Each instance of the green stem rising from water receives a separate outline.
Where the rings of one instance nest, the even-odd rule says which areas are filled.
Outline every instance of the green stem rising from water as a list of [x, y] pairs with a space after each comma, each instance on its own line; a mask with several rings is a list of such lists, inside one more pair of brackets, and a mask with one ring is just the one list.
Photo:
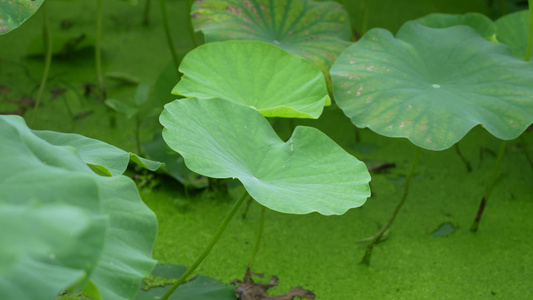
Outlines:
[[193, 264], [164, 295], [160, 300], [165, 300], [169, 298], [172, 293], [182, 284], [184, 283], [187, 278], [191, 275], [204, 259], [206, 258], [225, 230], [230, 221], [244, 201], [249, 195], [246, 190], [234, 205], [230, 211], [221, 224], [212, 240]]
[[45, 64], [43, 74], [41, 80], [40, 85], [36, 99], [35, 106], [33, 111], [32, 118], [30, 124], [30, 128], [34, 124], [39, 106], [42, 98], [48, 77], [49, 72], [51, 63], [53, 46], [46, 12], [46, 4], [44, 1], [41, 8], [43, 15], [43, 40], [45, 48]]
[[179, 61], [174, 45], [171, 35], [169, 25], [166, 7], [166, 0], [160, 0], [159, 3], [160, 1], [161, 14], [164, 28], [168, 46], [176, 69], [177, 74], [179, 74]]
[[379, 242], [382, 237], [387, 231], [391, 226], [404, 203], [407, 197], [410, 185], [410, 182], [414, 174], [420, 157], [421, 149], [420, 147], [417, 147], [413, 161], [405, 182], [404, 188], [401, 199], [397, 204], [391, 216], [388, 221], [372, 239], [368, 245], [364, 256], [360, 263], [368, 266], [370, 263], [371, 256], [374, 245]]

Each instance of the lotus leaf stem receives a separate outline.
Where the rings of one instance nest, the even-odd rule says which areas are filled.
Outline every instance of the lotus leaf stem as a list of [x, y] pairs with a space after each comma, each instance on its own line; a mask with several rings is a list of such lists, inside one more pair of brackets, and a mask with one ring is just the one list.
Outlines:
[[470, 173], [472, 170], [470, 162], [466, 160], [466, 159], [463, 155], [459, 147], [457, 142], [454, 146], [455, 149], [462, 162], [464, 163], [468, 173]]
[[505, 4], [505, 0], [498, 0], [498, 5], [500, 12], [500, 16], [503, 16], [507, 14], [507, 12]]
[[104, 84], [104, 80], [102, 70], [101, 52], [102, 36], [102, 23], [103, 13], [102, 4], [102, 0], [97, 0], [97, 26], [95, 46], [95, 54], [96, 68], [98, 80], [99, 88], [101, 93], [102, 99], [106, 100], [107, 95]]
[[500, 172], [500, 168], [508, 141], [502, 140], [497, 158], [496, 164], [495, 164], [489, 184], [486, 189], [482, 199], [475, 219], [470, 229], [473, 232], [477, 232], [480, 221], [487, 201], [493, 189], [495, 183], [498, 177]]
[[533, 171], [533, 162], [530, 156], [529, 156], [526, 146], [527, 148], [527, 144], [522, 134], [520, 137], [522, 144], [522, 148], [521, 146], [524, 155], [529, 164], [532, 171]]
[[265, 213], [266, 207], [262, 206], [260, 217], [259, 226], [257, 234], [256, 240], [252, 254], [250, 261], [248, 265], [248, 271], [251, 271], [253, 266], [256, 255], [259, 249], [260, 244], [263, 232], [264, 225]]
[[249, 208], [251, 204], [252, 200], [253, 199], [249, 198], [248, 201], [246, 201], [242, 214], [241, 213], [241, 218], [244, 219], [246, 218]]
[[362, 5], [363, 13], [362, 23], [361, 30], [361, 37], [367, 32], [368, 28], [368, 22], [370, 11], [370, 1], [365, 0]]
[[150, 21], [149, 19], [149, 15], [151, 3], [151, 0], [146, 0], [145, 3], [144, 11], [143, 16], [143, 24], [144, 26], [148, 26]]
[[140, 134], [141, 120], [138, 114], [136, 114], [135, 119], [135, 126], [136, 124], [135, 132], [136, 144], [137, 152], [140, 156], [141, 154], [141, 149], [140, 138]]
[[50, 32], [46, 10], [46, 3], [44, 2], [42, 3], [43, 23], [43, 42], [45, 46], [45, 64], [44, 69], [36, 99], [35, 106], [33, 112], [31, 121], [29, 126], [33, 126], [36, 118], [37, 113], [48, 78], [51, 62], [52, 56], [53, 44]]
[[167, 41], [176, 70], [177, 74], [179, 74], [179, 61], [174, 45], [171, 35], [169, 25], [166, 6], [166, 0], [160, 0], [159, 3], [160, 1], [161, 14], [164, 28]]
[[371, 256], [374, 245], [379, 242], [384, 234], [391, 226], [393, 222], [404, 203], [407, 197], [410, 184], [412, 178], [414, 174], [420, 157], [421, 149], [420, 147], [417, 147], [413, 161], [405, 182], [404, 188], [402, 196], [400, 200], [397, 204], [391, 216], [388, 221], [372, 239], [368, 245], [364, 256], [360, 263], [368, 266], [370, 263]]
[[193, 24], [192, 23], [192, 18], [191, 13], [193, 2], [193, 0], [187, 0], [187, 15], [189, 18], [188, 23], [188, 27], [189, 33], [193, 42], [194, 47], [197, 47], [199, 44], [197, 37], [195, 33]]
[[187, 278], [191, 275], [205, 258], [206, 258], [225, 230], [230, 221], [244, 201], [250, 195], [245, 190], [241, 196], [231, 209], [225, 218], [214, 236], [211, 241], [194, 263], [162, 297], [161, 300], [166, 300], [180, 285], [184, 283]]
[[533, 0], [529, 0], [528, 2], [529, 6], [529, 21], [528, 36], [528, 40], [526, 52], [525, 61], [529, 61], [531, 56], [533, 40], [533, 10], [532, 6], [533, 4]]
[[[102, 0], [97, 0], [97, 25], [95, 47], [95, 55], [96, 69], [98, 80], [99, 87], [101, 96], [104, 102], [107, 97], [107, 93], [105, 88], [102, 67], [101, 51], [102, 39], [102, 33], [103, 5]], [[109, 123], [111, 127], [116, 127], [116, 120], [115, 113], [110, 107], [106, 106], [106, 110], [108, 114], [109, 119]]]

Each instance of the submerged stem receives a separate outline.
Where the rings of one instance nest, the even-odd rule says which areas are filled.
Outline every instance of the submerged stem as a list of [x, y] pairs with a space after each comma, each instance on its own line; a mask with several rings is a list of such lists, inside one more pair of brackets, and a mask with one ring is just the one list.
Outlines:
[[465, 165], [468, 173], [472, 171], [472, 169], [470, 164], [463, 155], [459, 147], [457, 142], [455, 145], [455, 148], [456, 152], [462, 161]]
[[192, 25], [191, 11], [193, 3], [193, 1], [191, 0], [187, 0], [187, 17], [189, 18], [188, 21], [188, 27], [189, 33], [193, 42], [194, 47], [196, 48], [199, 44], [197, 37], [194, 30], [193, 23]]
[[262, 206], [258, 231], [255, 244], [254, 247], [250, 261], [248, 265], [247, 274], [249, 271], [250, 273], [253, 266], [256, 255], [259, 249], [260, 244], [264, 226], [265, 213], [265, 209], [266, 210], [264, 206]]
[[497, 160], [492, 173], [491, 178], [483, 196], [475, 219], [470, 229], [472, 232], [476, 232], [478, 229], [479, 223], [481, 219], [486, 203], [492, 191], [499, 174], [500, 168], [508, 141], [502, 140], [497, 158]]
[[242, 195], [234, 205], [228, 214], [225, 218], [214, 236], [211, 241], [201, 254], [196, 260], [193, 264], [163, 296], [160, 300], [166, 300], [180, 285], [184, 283], [187, 278], [191, 275], [200, 264], [207, 256], [210, 252], [225, 230], [230, 221], [244, 201], [249, 195], [247, 191], [244, 191]]
[[105, 89], [102, 68], [101, 54], [102, 26], [103, 11], [102, 6], [102, 0], [97, 0], [97, 26], [95, 46], [95, 54], [96, 68], [98, 80], [99, 87], [103, 101], [107, 98], [107, 94]]
[[527, 149], [526, 148], [527, 145], [525, 140], [522, 134], [520, 137], [520, 138], [523, 145], [522, 147], [522, 151], [532, 170], [533, 172], [533, 162], [531, 158], [528, 153]]
[[528, 2], [529, 6], [529, 23], [528, 40], [526, 52], [525, 61], [529, 61], [531, 56], [533, 41], [533, 10], [532, 6], [533, 4], [533, 0], [529, 0]]
[[144, 26], [148, 26], [149, 24], [149, 15], [151, 3], [151, 0], [145, 0], [145, 4], [143, 16], [143, 24]]
[[368, 23], [370, 8], [370, 1], [366, 1], [366, 0], [363, 3], [363, 15], [361, 29], [361, 38], [366, 32], [368, 27]]
[[46, 84], [50, 68], [52, 56], [52, 50], [53, 46], [49, 28], [47, 15], [46, 12], [46, 3], [42, 2], [43, 24], [43, 41], [45, 45], [45, 64], [43, 73], [34, 108], [31, 121], [29, 126], [32, 127], [36, 118], [38, 107], [39, 107]]
[[[101, 51], [102, 39], [102, 33], [103, 5], [102, 0], [97, 0], [97, 27], [96, 32], [95, 51], [95, 55], [96, 69], [100, 94], [103, 102], [107, 97], [107, 93], [105, 88], [102, 67]], [[110, 107], [106, 106], [106, 110], [109, 118], [109, 123], [112, 128], [116, 127], [116, 120], [115, 113]]]
[[507, 14], [507, 11], [505, 5], [505, 0], [498, 0], [498, 5], [500, 13], [500, 16], [503, 16]]
[[420, 147], [417, 147], [413, 161], [405, 182], [404, 188], [402, 196], [400, 200], [397, 204], [391, 216], [388, 221], [372, 239], [367, 247], [365, 254], [363, 258], [360, 263], [366, 265], [370, 265], [370, 262], [372, 250], [375, 244], [380, 241], [385, 232], [390, 228], [394, 220], [401, 208], [407, 198], [408, 192], [410, 186], [410, 182], [413, 176], [420, 157], [421, 149]]
[[245, 219], [247, 215], [249, 208], [252, 202], [252, 200], [253, 199], [249, 198], [245, 205], [242, 213], [241, 216], [242, 219]]
[[166, 0], [160, 0], [160, 5], [163, 24], [167, 41], [176, 70], [177, 74], [179, 74], [179, 60], [172, 39], [170, 31], [167, 13], [166, 6]]
[[140, 135], [140, 129], [141, 121], [138, 115], [138, 113], [135, 117], [136, 126], [136, 130], [135, 134], [136, 142], [137, 154], [140, 155], [141, 155]]
[[356, 126], [354, 126], [354, 131], [355, 141], [356, 143], [360, 143], [361, 138], [360, 135], [360, 129]]

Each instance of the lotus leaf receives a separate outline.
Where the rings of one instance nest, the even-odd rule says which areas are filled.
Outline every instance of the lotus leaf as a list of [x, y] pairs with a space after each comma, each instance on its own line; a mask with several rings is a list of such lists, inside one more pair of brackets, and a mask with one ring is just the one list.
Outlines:
[[193, 171], [206, 176], [217, 178], [238, 178], [253, 198], [266, 207], [283, 213], [304, 214], [316, 211], [325, 215], [342, 214], [351, 208], [361, 206], [369, 195], [369, 186], [370, 176], [364, 164], [346, 152], [322, 132], [314, 128], [298, 126], [289, 140], [284, 142], [279, 138], [266, 119], [258, 112], [251, 108], [220, 99], [212, 99], [202, 100], [194, 98], [187, 98], [167, 104], [160, 118], [160, 122], [164, 126], [163, 137], [168, 145], [184, 157], [186, 165]]
[[0, 5], [0, 35], [5, 34], [15, 29], [21, 25], [36, 12], [44, 1], [45, 0], [12, 0], [8, 1], [2, 1]]
[[526, 53], [528, 36], [529, 14], [530, 13], [526, 10], [518, 12], [512, 13], [504, 16], [495, 21], [497, 29], [497, 37], [498, 41], [507, 45], [512, 51], [515, 56], [520, 59], [525, 59]]
[[[211, 278], [200, 275], [180, 286], [169, 298], [172, 300], [188, 300], [192, 299], [197, 300], [236, 300], [235, 291], [234, 287], [225, 285]], [[168, 279], [174, 278], [176, 279], [183, 274], [188, 269], [180, 265], [157, 265], [153, 271], [152, 274], [156, 276]], [[170, 286], [166, 286], [162, 287], [153, 287], [148, 290], [143, 290], [137, 295], [136, 300], [148, 300], [159, 299], [166, 293]]]
[[349, 44], [350, 38], [350, 22], [347, 14], [339, 3], [331, 1], [319, 2], [308, 0], [280, 0], [276, 1], [264, 0], [207, 0], [195, 2], [192, 8], [192, 19], [195, 29], [204, 33], [206, 42], [230, 40], [258, 40], [273, 44], [312, 61], [325, 73], [337, 57]]
[[137, 291], [144, 276], [149, 273], [155, 264], [151, 258], [151, 251], [155, 238], [157, 223], [155, 216], [142, 201], [132, 180], [124, 176], [104, 177], [95, 174], [72, 146], [56, 146], [35, 135], [19, 116], [0, 116], [0, 166], [0, 227], [6, 229], [0, 237], [0, 287], [3, 299], [33, 299], [52, 298], [65, 289], [72, 287], [93, 286], [93, 299], [131, 299]]
[[482, 14], [478, 13], [469, 13], [462, 15], [445, 14], [437, 13], [433, 13], [418, 19], [416, 21], [421, 24], [427, 27], [436, 28], [443, 28], [455, 26], [460, 25], [464, 25], [469, 26], [476, 30], [479, 34], [488, 40], [493, 41], [496, 34], [496, 25], [486, 16]]
[[406, 137], [416, 145], [430, 150], [444, 150], [457, 142], [474, 126], [481, 124], [491, 133], [501, 139], [513, 139], [520, 135], [533, 121], [533, 95], [530, 91], [533, 80], [533, 64], [516, 59], [506, 45], [487, 41], [470, 27], [458, 26], [440, 29], [429, 28], [415, 22], [408, 22], [399, 31], [396, 38], [388, 31], [381, 29], [372, 29], [359, 41], [347, 49], [333, 66], [331, 72], [334, 85], [334, 93], [337, 103], [358, 127], [368, 127], [380, 134], [391, 137]]
[[303, 59], [290, 54], [279, 48], [263, 42], [226, 41], [226, 42], [208, 43], [195, 49], [185, 56], [180, 66], [180, 70], [184, 75], [174, 89], [172, 93], [201, 99], [212, 98], [221, 98], [255, 108], [266, 117], [318, 118], [322, 112], [324, 104], [330, 104], [325, 80], [320, 70], [311, 63]]
[[133, 153], [122, 150], [116, 147], [101, 141], [76, 134], [68, 133], [62, 133], [51, 131], [44, 131], [34, 130], [33, 133], [51, 144], [58, 146], [70, 146], [75, 148], [85, 163], [89, 164], [94, 170], [102, 175], [111, 176], [115, 176], [123, 174], [127, 168], [130, 159], [134, 162], [143, 167], [152, 171], [156, 170], [163, 164], [161, 163], [142, 158]]

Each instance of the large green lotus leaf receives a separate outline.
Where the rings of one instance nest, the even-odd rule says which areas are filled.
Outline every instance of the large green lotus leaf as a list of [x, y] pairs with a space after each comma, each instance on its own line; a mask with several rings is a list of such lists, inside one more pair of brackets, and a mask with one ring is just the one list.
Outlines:
[[33, 133], [39, 137], [56, 146], [70, 146], [75, 148], [78, 152], [83, 160], [94, 169], [103, 175], [110, 176], [122, 175], [127, 168], [130, 159], [134, 162], [143, 167], [152, 171], [158, 170], [162, 163], [142, 158], [133, 153], [122, 150], [114, 146], [98, 140], [89, 138], [81, 135], [69, 133], [63, 133], [51, 131], [44, 131], [34, 130]]
[[469, 26], [476, 30], [483, 37], [488, 40], [493, 40], [496, 33], [496, 25], [486, 16], [482, 14], [478, 13], [469, 13], [462, 15], [444, 14], [438, 13], [434, 13], [425, 16], [415, 21], [427, 27], [436, 28], [443, 28], [461, 25]]
[[0, 0], [0, 35], [5, 34], [17, 28], [35, 13], [39, 8], [44, 1], [45, 0]]
[[[0, 264], [0, 286], [17, 284], [20, 288], [14, 290], [13, 299], [38, 299], [43, 297], [18, 297], [23, 293], [30, 295], [41, 292], [55, 295], [75, 282], [83, 284], [86, 277], [96, 288], [95, 294], [103, 299], [132, 299], [139, 287], [143, 277], [151, 271], [156, 262], [150, 258], [157, 228], [157, 221], [154, 215], [142, 201], [132, 180], [124, 176], [104, 177], [95, 174], [72, 146], [56, 146], [35, 135], [19, 116], [0, 116], [0, 130], [2, 143], [0, 149], [0, 214], [13, 215], [13, 218], [2, 218], [1, 225], [5, 222], [18, 222], [1, 227], [14, 229], [13, 234], [0, 236], [1, 245], [22, 245], [16, 255], [30, 258], [16, 261], [13, 256], [16, 249], [6, 254], [2, 251], [10, 247], [0, 249], [0, 260], [12, 262], [9, 269]], [[3, 243], [3, 237], [15, 237], [18, 242]], [[36, 258], [34, 254], [40, 247], [45, 247]], [[27, 278], [39, 278], [35, 282]], [[33, 276], [25, 276], [31, 271]], [[51, 262], [58, 264], [50, 267]]]
[[347, 49], [333, 66], [331, 72], [334, 84], [334, 93], [337, 103], [358, 127], [368, 127], [380, 134], [391, 137], [406, 137], [416, 145], [427, 149], [443, 150], [457, 142], [474, 126], [481, 124], [491, 133], [501, 139], [513, 139], [520, 135], [533, 121], [533, 94], [531, 90], [533, 79], [533, 64], [516, 59], [505, 45], [487, 41], [470, 27], [458, 26], [441, 29], [428, 28], [415, 22], [408, 22], [399, 31], [396, 38], [388, 31], [381, 29], [372, 29], [359, 41]]
[[[0, 207], [0, 226], [5, 229], [0, 239], [2, 246], [0, 254], [0, 287], [2, 299], [37, 299], [46, 298], [51, 299], [60, 291], [84, 278], [93, 268], [101, 252], [105, 230], [105, 218], [98, 223], [94, 216], [83, 209], [63, 204], [47, 204], [25, 203], [13, 205], [2, 203]], [[81, 187], [79, 191], [96, 191], [95, 187], [88, 189]], [[70, 183], [77, 183], [76, 180], [66, 180]], [[30, 180], [30, 184], [39, 184]], [[51, 187], [62, 188], [52, 184]], [[64, 195], [72, 197], [65, 192]], [[83, 200], [88, 198], [77, 198]]]
[[0, 288], [2, 299], [51, 299], [60, 291], [91, 274], [103, 250], [105, 240], [106, 216], [101, 210], [99, 201], [98, 186], [91, 171], [70, 148], [53, 146], [32, 135], [20, 117], [2, 116], [0, 120], [0, 215], [0, 228], [3, 228], [0, 241]]
[[312, 61], [323, 71], [326, 72], [344, 48], [349, 45], [351, 28], [348, 16], [340, 4], [332, 1], [318, 2], [307, 0], [207, 0], [203, 1], [195, 1], [191, 12], [194, 29], [204, 32], [206, 42], [230, 40], [259, 40], [273, 44]]
[[180, 66], [180, 70], [184, 75], [174, 89], [172, 93], [201, 99], [212, 98], [222, 98], [243, 105], [252, 107], [268, 117], [309, 118], [318, 118], [322, 112], [324, 106], [329, 100], [326, 83], [320, 70], [308, 61], [290, 54], [275, 46], [262, 42], [227, 41], [227, 42], [208, 43], [195, 49], [185, 56]]
[[155, 215], [143, 202], [133, 181], [124, 175], [114, 177], [99, 177], [99, 188], [102, 198], [106, 200], [102, 202], [102, 210], [110, 216], [109, 220], [110, 226], [108, 230], [106, 242], [103, 253], [91, 277], [91, 281], [97, 286], [103, 299], [132, 299], [141, 285], [142, 278], [151, 272], [157, 262], [151, 258], [152, 249], [157, 231], [157, 220]]
[[523, 11], [517, 12], [506, 15], [496, 20], [495, 22], [497, 29], [497, 37], [498, 41], [509, 46], [515, 56], [520, 59], [525, 60], [528, 36], [529, 14], [528, 10]]
[[351, 208], [361, 206], [369, 195], [369, 174], [364, 164], [346, 152], [328, 137], [316, 128], [298, 126], [287, 143], [281, 140], [264, 117], [254, 109], [220, 99], [201, 100], [194, 98], [190, 98], [175, 101], [166, 105], [159, 122], [164, 126], [163, 136], [168, 145], [183, 156], [188, 167], [197, 173], [216, 178], [238, 178], [253, 198], [264, 206], [283, 213], [302, 214], [316, 211], [325, 215], [342, 214]]

